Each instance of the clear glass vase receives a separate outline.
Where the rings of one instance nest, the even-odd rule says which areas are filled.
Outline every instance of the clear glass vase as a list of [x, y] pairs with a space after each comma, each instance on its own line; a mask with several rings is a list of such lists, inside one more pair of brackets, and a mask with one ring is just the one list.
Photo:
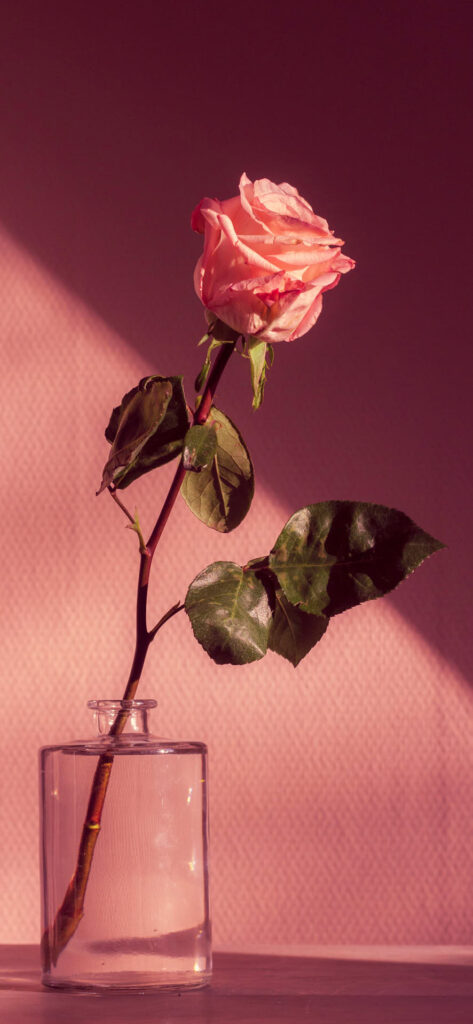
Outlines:
[[46, 747], [40, 750], [43, 984], [54, 987], [149, 989], [154, 988], [198, 988], [208, 983], [211, 973], [211, 942], [208, 887], [207, 751], [204, 743], [166, 741], [148, 733], [148, 713], [157, 703], [151, 700], [119, 701], [89, 701], [97, 717], [99, 736], [93, 739]]

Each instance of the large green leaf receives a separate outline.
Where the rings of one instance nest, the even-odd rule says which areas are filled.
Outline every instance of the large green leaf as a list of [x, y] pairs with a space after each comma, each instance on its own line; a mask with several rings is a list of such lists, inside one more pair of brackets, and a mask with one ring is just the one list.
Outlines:
[[274, 597], [274, 607], [268, 643], [270, 649], [290, 661], [295, 668], [299, 663], [323, 636], [329, 624], [329, 618], [323, 615], [308, 614], [286, 600], [281, 588], [277, 588]]
[[[113, 411], [114, 429], [110, 432], [110, 423], [105, 434], [112, 443], [109, 458], [104, 468], [101, 486], [99, 493], [128, 472], [137, 464], [140, 453], [150, 439], [156, 432], [166, 413], [173, 391], [171, 381], [164, 379], [144, 378], [136, 388], [124, 397], [121, 406]], [[111, 437], [106, 432], [114, 433]]]
[[194, 579], [187, 593], [185, 605], [196, 638], [213, 660], [220, 664], [245, 664], [262, 658], [266, 654], [271, 617], [271, 610], [266, 590], [254, 574], [231, 562], [215, 562], [209, 566]]
[[[146, 405], [146, 412], [150, 425], [149, 433], [130, 459], [114, 469], [112, 482], [115, 487], [123, 489], [140, 476], [180, 455], [189, 425], [189, 421], [181, 377], [174, 376], [170, 377], [151, 376], [141, 380], [138, 385], [124, 396], [120, 405], [113, 410], [105, 434], [113, 449], [118, 444], [123, 425], [130, 417], [130, 408], [133, 412], [133, 422], [136, 418], [139, 426]], [[154, 418], [151, 409], [153, 402], [158, 402], [159, 395], [166, 396], [167, 402], [163, 415], [159, 417], [157, 408]]]
[[276, 575], [286, 597], [291, 603], [312, 614], [332, 616], [362, 602], [380, 597], [393, 589], [427, 557], [444, 545], [422, 530], [405, 513], [379, 505], [346, 501], [332, 501], [306, 506], [291, 517], [278, 538], [269, 558], [269, 566]]
[[246, 447], [236, 427], [225, 415], [213, 406], [206, 422], [207, 427], [214, 427], [217, 439], [216, 451], [212, 462], [199, 473], [191, 472], [186, 473], [181, 490], [184, 499], [193, 513], [206, 525], [220, 532], [230, 532], [240, 524], [250, 507], [254, 491], [254, 479], [252, 463]]
[[211, 464], [216, 453], [217, 447], [217, 438], [215, 425], [203, 424], [205, 425], [195, 425], [190, 428], [186, 434], [184, 441], [183, 458], [184, 469], [196, 472], [200, 472]]

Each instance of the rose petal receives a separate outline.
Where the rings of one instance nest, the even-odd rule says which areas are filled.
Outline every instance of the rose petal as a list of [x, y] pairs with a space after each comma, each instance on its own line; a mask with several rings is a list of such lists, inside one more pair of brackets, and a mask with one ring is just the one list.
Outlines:
[[337, 285], [341, 274], [354, 268], [354, 261], [341, 253], [342, 240], [335, 237], [325, 220], [314, 213], [309, 203], [288, 182], [277, 185], [265, 177], [252, 182], [244, 172], [240, 178], [239, 195], [223, 201], [205, 198], [193, 210], [191, 222], [194, 229], [204, 233], [204, 249], [194, 271], [194, 286], [204, 305], [241, 334], [254, 335], [266, 341], [293, 340], [305, 333], [316, 322], [322, 307], [322, 292]]

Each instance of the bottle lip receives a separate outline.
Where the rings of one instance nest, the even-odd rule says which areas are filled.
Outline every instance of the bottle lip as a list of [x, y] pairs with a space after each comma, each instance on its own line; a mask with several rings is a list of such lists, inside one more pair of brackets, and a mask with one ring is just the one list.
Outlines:
[[157, 701], [154, 699], [135, 699], [131, 700], [113, 699], [101, 700], [88, 700], [87, 705], [90, 709], [103, 712], [114, 711], [130, 711], [128, 712], [151, 710], [157, 706]]

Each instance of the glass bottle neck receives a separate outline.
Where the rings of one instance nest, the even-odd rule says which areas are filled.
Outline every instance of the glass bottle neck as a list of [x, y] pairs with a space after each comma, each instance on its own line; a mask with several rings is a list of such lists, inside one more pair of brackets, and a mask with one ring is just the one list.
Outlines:
[[88, 702], [88, 706], [95, 714], [99, 734], [103, 735], [112, 733], [116, 735], [126, 733], [149, 734], [148, 717], [149, 712], [158, 705], [156, 700], [117, 700], [92, 700]]

